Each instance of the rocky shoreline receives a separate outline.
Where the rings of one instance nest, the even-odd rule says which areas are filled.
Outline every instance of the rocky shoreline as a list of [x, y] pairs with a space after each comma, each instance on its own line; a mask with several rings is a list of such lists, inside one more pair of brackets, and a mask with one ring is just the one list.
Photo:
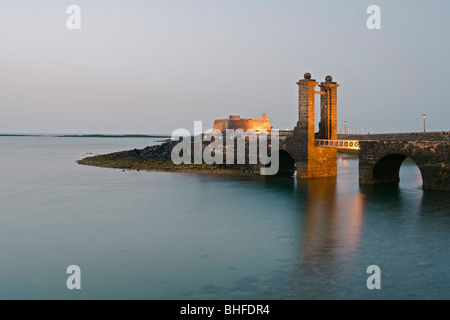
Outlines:
[[160, 145], [149, 146], [143, 149], [137, 149], [87, 157], [77, 161], [78, 164], [83, 165], [113, 168], [127, 170], [139, 170], [169, 172], [202, 173], [229, 173], [254, 174], [258, 170], [252, 165], [246, 165], [206, 164], [174, 164], [171, 159], [171, 152], [175, 145], [179, 143], [178, 141], [169, 141], [164, 142]]

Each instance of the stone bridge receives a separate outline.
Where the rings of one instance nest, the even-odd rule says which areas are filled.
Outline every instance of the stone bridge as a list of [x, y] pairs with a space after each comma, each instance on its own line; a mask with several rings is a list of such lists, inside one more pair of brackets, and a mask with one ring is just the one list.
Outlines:
[[[328, 75], [320, 84], [311, 78], [311, 74], [306, 73], [303, 79], [297, 82], [299, 89], [299, 115], [296, 127], [280, 140], [280, 173], [293, 173], [297, 168], [297, 178], [310, 178], [331, 177], [337, 175], [337, 148], [359, 149], [359, 180], [361, 184], [395, 183], [399, 181], [399, 170], [402, 163], [406, 158], [411, 158], [418, 166], [422, 175], [423, 188], [429, 189], [450, 191], [450, 136], [447, 132], [428, 134], [412, 133], [384, 135], [337, 136], [337, 89], [339, 85]], [[315, 94], [320, 94], [320, 112], [319, 133], [315, 132]], [[317, 84], [321, 90], [316, 91]]]
[[450, 191], [450, 141], [360, 141], [359, 162], [359, 180], [361, 184], [369, 184], [394, 183], [399, 182], [399, 174], [400, 166], [406, 158], [412, 159], [416, 164], [421, 172], [424, 189], [428, 189]]

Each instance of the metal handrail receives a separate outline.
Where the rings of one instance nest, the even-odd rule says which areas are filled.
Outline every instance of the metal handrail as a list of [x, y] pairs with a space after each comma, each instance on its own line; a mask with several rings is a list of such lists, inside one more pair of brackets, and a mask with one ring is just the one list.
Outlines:
[[357, 140], [350, 140], [320, 139], [316, 139], [314, 144], [318, 147], [325, 148], [347, 149], [359, 150], [360, 148], [359, 141]]

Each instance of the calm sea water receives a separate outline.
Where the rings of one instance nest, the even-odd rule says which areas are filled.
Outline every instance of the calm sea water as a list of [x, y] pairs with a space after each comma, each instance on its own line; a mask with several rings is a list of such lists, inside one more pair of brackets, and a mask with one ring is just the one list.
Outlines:
[[[450, 299], [450, 193], [421, 190], [421, 175], [414, 163], [406, 161], [401, 169], [401, 183], [397, 186], [358, 186], [358, 160], [347, 156], [339, 156], [339, 178], [299, 181], [294, 178], [221, 176], [215, 175], [144, 172], [81, 166], [74, 162], [90, 153], [104, 153], [145, 147], [156, 143], [150, 139], [100, 138], [14, 137], [0, 137], [0, 299]], [[66, 267], [74, 264], [81, 267], [81, 290], [68, 290], [66, 286]], [[381, 268], [381, 290], [368, 290], [366, 268], [374, 264]]]

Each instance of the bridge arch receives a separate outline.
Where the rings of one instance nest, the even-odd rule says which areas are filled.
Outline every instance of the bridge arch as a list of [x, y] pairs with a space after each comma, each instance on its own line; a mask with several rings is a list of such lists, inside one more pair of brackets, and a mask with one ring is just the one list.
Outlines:
[[416, 164], [419, 169], [423, 182], [424, 178], [422, 170], [419, 164], [415, 161], [411, 157], [404, 154], [393, 153], [385, 155], [378, 160], [373, 167], [372, 176], [372, 180], [376, 183], [395, 183], [400, 181], [400, 168], [404, 161], [408, 158], [412, 160]]
[[359, 164], [359, 180], [361, 184], [367, 184], [390, 183], [399, 181], [399, 173], [400, 167], [406, 158], [413, 160], [419, 169], [422, 179], [422, 189], [429, 189], [450, 191], [450, 164], [449, 160], [450, 148], [450, 142], [444, 141], [419, 141], [370, 140], [366, 141], [360, 141]]
[[294, 158], [288, 151], [280, 149], [279, 152], [279, 167], [278, 174], [287, 175], [292, 175], [295, 171], [296, 169], [295, 164], [295, 160]]

